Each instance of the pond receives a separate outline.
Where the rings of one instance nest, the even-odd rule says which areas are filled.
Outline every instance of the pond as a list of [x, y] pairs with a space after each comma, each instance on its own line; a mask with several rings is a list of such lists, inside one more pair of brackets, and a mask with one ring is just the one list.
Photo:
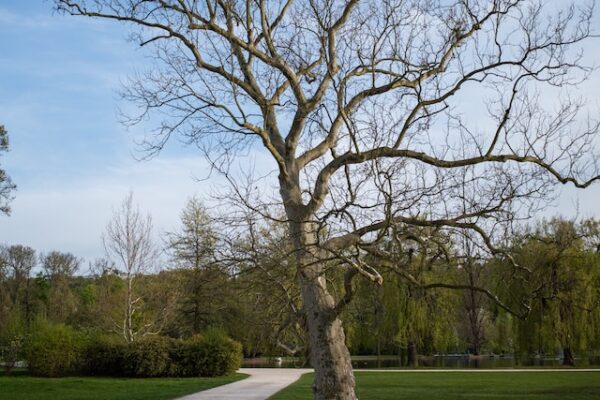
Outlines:
[[[477, 356], [458, 354], [453, 355], [419, 356], [419, 366], [427, 368], [500, 368], [527, 367], [560, 367], [562, 363], [562, 357], [516, 357], [512, 355], [487, 355]], [[352, 356], [353, 367], [357, 369], [364, 369], [407, 368], [406, 360], [396, 356]], [[257, 358], [245, 359], [242, 367], [262, 368], [260, 367], [271, 368], [275, 367], [290, 368], [305, 367], [303, 358], [281, 357], [266, 358]], [[600, 366], [600, 356], [575, 358], [578, 367], [588, 367]]]

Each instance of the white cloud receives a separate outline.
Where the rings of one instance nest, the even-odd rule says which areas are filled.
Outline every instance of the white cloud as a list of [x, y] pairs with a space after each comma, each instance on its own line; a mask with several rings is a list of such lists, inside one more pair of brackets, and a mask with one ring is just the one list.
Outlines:
[[13, 213], [9, 218], [2, 217], [0, 228], [0, 241], [11, 244], [20, 243], [31, 246], [40, 251], [48, 251], [54, 249], [73, 252], [80, 256], [92, 259], [103, 255], [101, 235], [113, 210], [130, 190], [134, 192], [135, 200], [143, 211], [152, 215], [157, 233], [176, 227], [179, 212], [188, 197], [196, 193], [200, 196], [209, 190], [207, 182], [197, 182], [191, 179], [191, 171], [206, 169], [206, 164], [201, 160], [185, 159], [183, 160], [154, 160], [157, 162], [139, 163], [132, 161], [125, 165], [105, 171], [101, 175], [88, 180], [57, 182], [48, 182], [41, 187], [21, 186], [12, 205]]
[[[206, 177], [209, 169], [206, 161], [199, 157], [175, 158], [160, 158], [146, 162], [137, 162], [130, 159], [124, 164], [106, 168], [95, 177], [87, 180], [46, 182], [42, 185], [20, 187], [12, 204], [13, 212], [10, 217], [0, 217], [0, 243], [28, 245], [42, 252], [53, 250], [69, 251], [88, 260], [103, 256], [101, 235], [114, 210], [131, 189], [134, 194], [134, 199], [142, 211], [152, 216], [158, 241], [160, 234], [178, 228], [179, 215], [188, 198], [194, 195], [208, 200], [214, 188], [226, 183], [219, 175], [203, 181], [197, 179]], [[257, 169], [264, 171], [269, 163], [260, 154], [251, 158], [256, 161]]]

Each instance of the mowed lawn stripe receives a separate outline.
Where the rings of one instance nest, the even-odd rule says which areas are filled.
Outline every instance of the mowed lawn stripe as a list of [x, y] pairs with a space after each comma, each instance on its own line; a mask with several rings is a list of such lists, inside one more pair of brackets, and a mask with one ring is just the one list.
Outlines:
[[[362, 372], [355, 372], [357, 383], [357, 394], [360, 400], [418, 400], [439, 399], [448, 400], [471, 399], [516, 400], [584, 400], [600, 399], [600, 372], [528, 372], [476, 374], [465, 372], [432, 372], [421, 374], [406, 374], [395, 372]], [[303, 375], [297, 382], [270, 398], [270, 400], [303, 400], [311, 398], [311, 389], [314, 373]]]
[[123, 400], [164, 400], [171, 399], [236, 381], [245, 378], [245, 374], [234, 374], [226, 377], [208, 378], [149, 378], [145, 379], [85, 377], [51, 378], [38, 378], [26, 376], [0, 377], [0, 400]]

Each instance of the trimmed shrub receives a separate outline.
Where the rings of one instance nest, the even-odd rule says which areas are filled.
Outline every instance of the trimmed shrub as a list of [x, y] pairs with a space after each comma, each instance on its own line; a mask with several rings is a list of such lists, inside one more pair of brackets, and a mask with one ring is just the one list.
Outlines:
[[234, 372], [240, 368], [242, 360], [242, 344], [236, 341], [227, 336], [223, 330], [217, 329], [209, 329], [203, 335], [204, 347], [204, 351], [206, 355], [206, 359], [203, 368], [200, 372], [200, 376], [218, 376], [227, 375]]
[[203, 336], [198, 334], [186, 340], [178, 340], [173, 343], [170, 356], [172, 361], [171, 367], [169, 373], [172, 376], [181, 376], [185, 377], [202, 376], [202, 366], [206, 363], [205, 360], [207, 356], [205, 349], [205, 344]]
[[33, 375], [55, 377], [81, 373], [104, 376], [156, 377], [165, 376], [220, 376], [232, 373], [240, 367], [242, 358], [242, 345], [228, 337], [221, 329], [210, 329], [201, 335], [197, 335], [185, 340], [154, 336], [150, 336], [131, 343], [125, 343], [121, 337], [114, 335], [97, 335], [87, 336], [66, 325], [60, 324], [40, 323], [27, 340], [25, 352], [30, 371]]
[[86, 373], [91, 375], [110, 376], [120, 376], [124, 375], [123, 367], [125, 360], [125, 356], [127, 349], [127, 344], [121, 337], [114, 335], [101, 335], [93, 338], [87, 347], [85, 355], [86, 367]]
[[125, 375], [136, 377], [152, 377], [165, 376], [169, 373], [171, 361], [170, 356], [170, 350], [172, 346], [172, 340], [168, 338], [156, 336], [151, 336], [128, 344], [124, 354], [122, 369]]
[[86, 344], [86, 337], [69, 326], [62, 324], [54, 324], [45, 322], [37, 323], [25, 346], [25, 355], [29, 370], [31, 374], [36, 376], [57, 377], [81, 372], [84, 366], [84, 355]]
[[182, 342], [180, 346], [180, 357], [178, 361], [179, 370], [182, 376], [220, 376], [229, 374], [234, 372], [241, 366], [242, 354], [242, 347], [240, 343], [233, 340], [226, 335], [224, 331], [214, 328], [206, 330], [203, 335], [197, 335], [189, 339]]

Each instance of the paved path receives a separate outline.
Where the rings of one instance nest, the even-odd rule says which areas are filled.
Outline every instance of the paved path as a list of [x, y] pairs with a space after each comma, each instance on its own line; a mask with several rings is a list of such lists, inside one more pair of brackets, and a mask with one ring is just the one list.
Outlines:
[[308, 372], [312, 372], [312, 369], [271, 368], [242, 368], [238, 372], [251, 375], [247, 378], [236, 382], [186, 396], [179, 398], [179, 400], [264, 400], [299, 379], [301, 375]]
[[[242, 368], [238, 372], [248, 374], [248, 378], [236, 382], [182, 397], [176, 400], [264, 400], [296, 381], [304, 373], [312, 372], [312, 369], [270, 368]], [[398, 370], [376, 369], [358, 369], [354, 371], [373, 372], [423, 373], [444, 372], [495, 373], [526, 372], [600, 372], [600, 369], [510, 369], [402, 369]]]

